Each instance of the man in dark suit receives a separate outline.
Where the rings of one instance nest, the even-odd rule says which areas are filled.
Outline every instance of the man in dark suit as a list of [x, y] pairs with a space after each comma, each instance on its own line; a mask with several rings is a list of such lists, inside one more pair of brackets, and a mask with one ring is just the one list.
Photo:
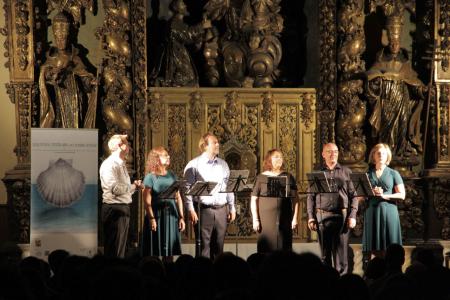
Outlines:
[[338, 148], [334, 143], [328, 143], [323, 146], [322, 156], [324, 160], [325, 164], [322, 169], [331, 184], [332, 193], [327, 193], [309, 194], [307, 200], [308, 224], [309, 229], [318, 232], [322, 256], [322, 261], [326, 264], [332, 266], [341, 274], [346, 274], [348, 271], [348, 229], [356, 227], [356, 215], [358, 207], [358, 200], [352, 183], [350, 179], [351, 170], [345, 166], [341, 166], [338, 162], [338, 157], [339, 153]]

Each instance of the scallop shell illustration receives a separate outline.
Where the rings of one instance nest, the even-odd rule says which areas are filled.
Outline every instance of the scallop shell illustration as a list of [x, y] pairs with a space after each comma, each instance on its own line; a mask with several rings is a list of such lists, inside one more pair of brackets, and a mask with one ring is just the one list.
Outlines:
[[57, 207], [66, 207], [71, 205], [75, 202], [80, 199], [84, 192], [85, 186], [85, 178], [82, 172], [72, 167], [72, 162], [61, 158], [60, 158], [55, 162], [51, 161], [48, 168], [44, 171], [40, 173], [37, 179], [37, 188], [43, 199], [49, 203]]

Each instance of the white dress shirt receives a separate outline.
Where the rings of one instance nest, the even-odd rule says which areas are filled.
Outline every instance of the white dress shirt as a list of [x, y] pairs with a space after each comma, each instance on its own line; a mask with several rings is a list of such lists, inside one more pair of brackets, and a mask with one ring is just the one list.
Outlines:
[[[234, 198], [234, 193], [224, 193], [220, 191], [226, 191], [226, 187], [230, 172], [228, 165], [225, 161], [217, 157], [210, 161], [207, 154], [203, 153], [189, 162], [186, 166], [184, 172], [185, 178], [187, 181], [188, 185], [192, 185], [197, 181], [217, 182], [218, 184], [212, 192], [212, 196], [201, 196], [194, 200], [201, 203], [201, 204], [219, 206], [228, 204], [230, 213], [235, 211]], [[186, 206], [188, 210], [193, 210], [193, 201], [192, 196], [186, 196]]]

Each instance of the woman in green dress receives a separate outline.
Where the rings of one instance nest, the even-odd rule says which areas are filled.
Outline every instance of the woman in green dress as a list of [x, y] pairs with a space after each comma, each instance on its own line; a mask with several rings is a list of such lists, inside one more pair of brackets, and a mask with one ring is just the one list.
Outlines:
[[383, 257], [387, 248], [391, 244], [398, 244], [402, 245], [402, 240], [400, 220], [396, 202], [405, 199], [405, 188], [401, 177], [398, 171], [390, 168], [388, 166], [392, 158], [392, 153], [387, 144], [380, 143], [374, 146], [371, 151], [369, 156], [371, 165], [368, 172], [368, 176], [375, 196], [368, 199], [368, 206], [365, 212], [364, 220], [363, 243], [363, 251], [369, 253], [373, 256]]
[[146, 216], [145, 216], [143, 234], [142, 252], [143, 256], [161, 256], [166, 260], [171, 261], [174, 255], [181, 255], [181, 246], [180, 231], [185, 230], [185, 224], [183, 216], [183, 205], [179, 190], [172, 199], [163, 199], [159, 196], [176, 181], [176, 177], [168, 168], [170, 164], [170, 157], [167, 151], [164, 147], [156, 147], [150, 151], [147, 161], [147, 174], [144, 179], [144, 183], [145, 187], [143, 196]]

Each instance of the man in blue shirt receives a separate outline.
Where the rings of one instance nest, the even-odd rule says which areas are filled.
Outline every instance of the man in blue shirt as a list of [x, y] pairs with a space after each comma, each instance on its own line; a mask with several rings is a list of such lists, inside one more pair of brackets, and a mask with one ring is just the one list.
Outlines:
[[191, 160], [185, 168], [184, 173], [188, 185], [193, 185], [196, 181], [214, 182], [218, 183], [209, 196], [186, 196], [186, 207], [189, 213], [191, 222], [194, 224], [196, 239], [196, 255], [204, 256], [213, 259], [219, 254], [223, 252], [224, 240], [227, 227], [227, 220], [231, 222], [235, 219], [236, 213], [233, 193], [224, 193], [230, 173], [229, 167], [226, 162], [218, 157], [220, 144], [216, 136], [211, 133], [207, 133], [199, 140], [199, 148], [202, 154]]

